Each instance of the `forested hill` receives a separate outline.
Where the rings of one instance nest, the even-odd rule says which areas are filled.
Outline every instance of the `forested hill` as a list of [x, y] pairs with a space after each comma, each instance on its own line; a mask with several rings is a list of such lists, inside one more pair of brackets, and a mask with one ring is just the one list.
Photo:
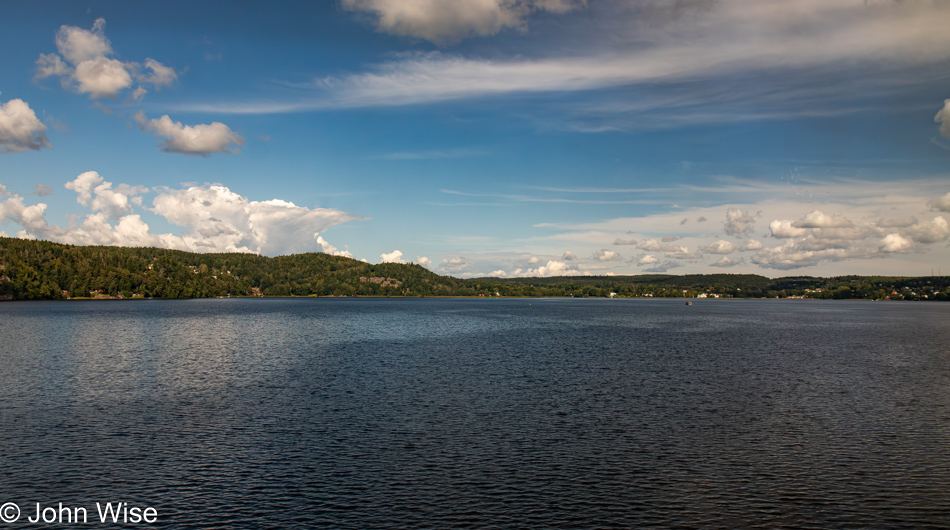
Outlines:
[[190, 298], [230, 296], [477, 296], [669, 297], [778, 298], [794, 297], [850, 299], [948, 300], [950, 277], [915, 277], [853, 276], [830, 278], [808, 277], [769, 278], [757, 275], [681, 275], [590, 276], [498, 279], [492, 278], [462, 279], [438, 275], [416, 264], [373, 264], [318, 252], [269, 258], [253, 254], [235, 253], [201, 254], [166, 249], [64, 245], [50, 242], [0, 237], [0, 300], [62, 299], [67, 298]]
[[269, 258], [254, 254], [236, 253], [203, 254], [155, 248], [76, 246], [40, 241], [0, 237], [0, 295], [8, 299], [50, 299], [86, 297], [159, 298], [192, 298], [226, 296], [358, 296], [471, 296], [479, 294], [469, 283], [452, 277], [440, 276], [418, 265], [404, 264], [370, 264], [352, 259], [320, 253], [299, 254]]

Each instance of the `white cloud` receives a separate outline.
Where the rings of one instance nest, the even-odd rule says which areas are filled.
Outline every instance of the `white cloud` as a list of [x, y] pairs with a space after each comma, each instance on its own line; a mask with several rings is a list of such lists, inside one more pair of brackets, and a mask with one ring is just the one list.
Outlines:
[[592, 258], [599, 261], [618, 261], [623, 258], [616, 252], [611, 250], [604, 249], [593, 252]]
[[675, 259], [696, 260], [702, 257], [700, 253], [689, 251], [688, 247], [684, 246], [674, 246], [671, 248], [669, 247], [665, 248], [665, 257]]
[[653, 264], [658, 263], [659, 260], [653, 255], [646, 255], [641, 258], [637, 261], [637, 265], [643, 266], [644, 265], [649, 265]]
[[315, 233], [314, 235], [316, 243], [320, 246], [320, 251], [329, 255], [346, 257], [350, 258], [354, 258], [353, 254], [347, 249], [342, 251], [339, 250], [324, 239], [319, 233]]
[[95, 59], [84, 61], [76, 65], [73, 77], [76, 83], [76, 90], [81, 93], [88, 93], [92, 99], [103, 97], [114, 97], [121, 91], [132, 86], [132, 77], [120, 61], [104, 57], [100, 57]]
[[444, 259], [441, 266], [442, 269], [451, 273], [458, 273], [463, 271], [468, 268], [468, 264], [463, 257], [456, 257], [454, 258]]
[[803, 236], [808, 233], [806, 229], [793, 227], [793, 222], [788, 220], [773, 220], [769, 226], [772, 237], [779, 238], [794, 238]]
[[94, 210], [77, 225], [62, 227], [48, 224], [45, 218], [46, 204], [26, 205], [22, 197], [15, 195], [0, 202], [0, 217], [23, 227], [17, 237], [40, 238], [69, 244], [92, 245], [152, 246], [199, 252], [253, 252], [272, 255], [311, 251], [318, 247], [334, 251], [317, 233], [335, 225], [360, 218], [339, 210], [303, 208], [283, 200], [251, 201], [222, 186], [195, 186], [179, 190], [163, 189], [153, 201], [152, 212], [183, 228], [180, 234], [154, 234], [138, 213], [127, 213], [133, 209], [118, 196], [129, 197], [145, 188], [120, 184], [114, 188], [94, 172], [86, 172], [67, 185], [77, 193], [79, 202]]
[[565, 13], [583, 3], [566, 0], [475, 0], [471, 1], [449, 0], [343, 0], [342, 4], [345, 9], [369, 12], [376, 16], [378, 30], [386, 33], [423, 38], [437, 44], [452, 44], [470, 36], [493, 35], [506, 28], [521, 28], [525, 24], [524, 19], [533, 10], [546, 10], [558, 13]]
[[849, 228], [853, 226], [853, 223], [839, 214], [830, 216], [819, 210], [813, 210], [802, 219], [792, 223], [791, 226], [797, 228]]
[[171, 86], [179, 78], [173, 68], [168, 67], [153, 59], [147, 57], [144, 67], [151, 72], [145, 75], [139, 72], [140, 68], [136, 68], [136, 78], [139, 82], [151, 85], [156, 88]]
[[[319, 93], [305, 101], [198, 105], [205, 110], [214, 108], [228, 112], [291, 112], [311, 108], [420, 104], [456, 99], [533, 92], [561, 92], [664, 83], [695, 84], [703, 94], [709, 93], [709, 80], [757, 78], [757, 82], [725, 87], [716, 100], [728, 99], [739, 107], [753, 100], [763, 104], [781, 102], [783, 108], [761, 112], [765, 116], [794, 116], [816, 112], [815, 101], [830, 101], [829, 95], [853, 91], [850, 83], [819, 83], [805, 75], [795, 87], [775, 72], [831, 72], [830, 81], [834, 81], [839, 70], [870, 65], [878, 72], [906, 73], [905, 67], [942, 63], [950, 57], [950, 36], [944, 21], [950, 17], [950, 5], [944, 2], [889, 2], [886, 7], [853, 0], [798, 1], [774, 0], [722, 0], [715, 2], [603, 2], [599, 14], [611, 17], [577, 24], [580, 36], [565, 28], [565, 53], [546, 49], [543, 58], [524, 57], [483, 59], [441, 54], [405, 55], [364, 72], [316, 80], [308, 87]], [[528, 0], [345, 0], [344, 7], [376, 14], [381, 30], [445, 41], [476, 33], [488, 34], [519, 23], [503, 5], [529, 5]], [[645, 94], [619, 108], [640, 112], [689, 106], [698, 100], [695, 93], [687, 96]], [[720, 109], [714, 112], [690, 112], [680, 124], [740, 119], [747, 113]], [[586, 41], [606, 40], [611, 44], [594, 51], [570, 44], [581, 36]], [[880, 76], [879, 84], [893, 86], [894, 77]], [[821, 112], [859, 112], [857, 109], [828, 108]], [[650, 13], [665, 10], [665, 21]], [[583, 34], [593, 26], [600, 35]]]
[[753, 256], [752, 262], [762, 267], [783, 270], [814, 266], [823, 261], [838, 261], [855, 258], [866, 258], [871, 257], [873, 253], [864, 248], [857, 247], [853, 248], [830, 248], [822, 250], [809, 250], [805, 249], [794, 241], [790, 241], [779, 247], [763, 249]]
[[713, 267], [726, 268], [744, 264], [745, 260], [741, 258], [735, 259], [728, 256], [722, 256], [719, 260], [709, 265]]
[[748, 239], [750, 240], [742, 240], [736, 247], [738, 251], [746, 251], [759, 250], [763, 248], [763, 245], [761, 241]]
[[111, 55], [113, 51], [111, 44], [104, 34], [105, 19], [99, 17], [94, 23], [92, 30], [86, 30], [76, 27], [64, 25], [60, 27], [55, 40], [58, 51], [68, 61], [73, 64], [77, 64], [100, 57]]
[[488, 277], [506, 277], [507, 273], [503, 270], [498, 269], [500, 270], [491, 271], [488, 275]]
[[416, 263], [421, 266], [426, 268], [430, 267], [431, 263], [432, 263], [430, 258], [423, 256], [417, 256], [417, 258]]
[[887, 253], [900, 252], [908, 251], [912, 247], [913, 243], [909, 240], [896, 233], [892, 233], [884, 237], [881, 241], [880, 246], [880, 250]]
[[120, 190], [112, 190], [112, 183], [106, 182], [96, 171], [89, 171], [81, 174], [75, 179], [64, 186], [77, 193], [77, 203], [88, 206], [94, 211], [101, 211], [107, 218], [116, 220], [124, 215], [132, 212], [132, 206], [130, 202], [130, 196], [146, 192], [147, 188], [124, 188]]
[[406, 261], [401, 259], [404, 254], [400, 251], [395, 249], [392, 253], [384, 253], [380, 255], [381, 263], [406, 263]]
[[[140, 100], [147, 91], [142, 85], [149, 85], [157, 88], [173, 84], [178, 77], [174, 70], [150, 58], [146, 59], [144, 67], [136, 62], [123, 62], [111, 57], [115, 53], [104, 33], [105, 19], [100, 18], [95, 21], [92, 30], [63, 25], [57, 33], [55, 40], [59, 54], [41, 54], [37, 60], [37, 73], [34, 79], [42, 79], [53, 76], [60, 77], [64, 88], [70, 88], [79, 93], [88, 93], [91, 99], [106, 97], [115, 98], [123, 91], [133, 86], [133, 79], [141, 84], [132, 93], [132, 100]], [[142, 73], [143, 68], [150, 73]]]
[[934, 118], [934, 121], [941, 124], [940, 129], [941, 134], [945, 137], [950, 138], [950, 99], [945, 99], [943, 108], [938, 111]]
[[571, 251], [565, 251], [561, 258], [562, 261], [573, 261], [577, 259], [577, 257], [575, 253]]
[[748, 233], [753, 231], [756, 222], [754, 217], [738, 208], [728, 208], [726, 214], [726, 220], [724, 223], [724, 229], [727, 234], [732, 235], [736, 235]]
[[539, 262], [540, 262], [540, 258], [539, 258], [535, 256], [531, 256], [528, 260], [528, 263], [531, 264], [535, 264]]
[[52, 147], [46, 136], [46, 126], [36, 116], [33, 110], [22, 99], [12, 99], [5, 103], [0, 103], [0, 153], [13, 152], [22, 152], [28, 149], [38, 150], [44, 147], [51, 149]]
[[50, 54], [41, 54], [36, 62], [38, 67], [36, 75], [34, 79], [42, 79], [53, 76], [59, 76], [63, 77], [64, 84], [68, 84], [66, 77], [70, 75], [71, 69], [62, 59], [59, 55], [52, 53]]
[[536, 276], [546, 277], [555, 276], [571, 276], [580, 275], [581, 273], [575, 269], [570, 269], [568, 265], [562, 261], [550, 260], [546, 264], [535, 269], [528, 269], [522, 273], [518, 269], [511, 275]]
[[938, 211], [946, 212], [950, 212], [950, 192], [945, 195], [931, 200], [927, 202], [927, 206], [933, 210]]
[[[38, 196], [48, 196], [53, 194], [54, 188], [40, 184], [35, 184], [35, 190], [34, 194]], [[2, 193], [0, 193], [0, 196], [2, 196]]]
[[240, 153], [240, 149], [235, 146], [244, 146], [244, 139], [224, 124], [219, 122], [189, 126], [184, 125], [180, 122], [173, 122], [168, 115], [164, 115], [160, 118], [148, 120], [144, 113], [140, 111], [133, 117], [141, 130], [153, 132], [163, 140], [160, 144], [162, 151], [207, 156], [213, 153]]
[[635, 245], [639, 242], [638, 241], [634, 239], [626, 239], [616, 238], [613, 243], [613, 245]]
[[705, 246], [701, 246], [700, 250], [707, 253], [716, 254], [729, 254], [737, 250], [737, 246], [733, 243], [725, 240], [720, 240]]
[[920, 243], [929, 244], [935, 243], [946, 240], [950, 234], [950, 228], [946, 219], [942, 216], [938, 216], [929, 222], [914, 224], [906, 229], [906, 234], [910, 236], [913, 240]]
[[650, 272], [659, 273], [666, 272], [671, 269], [678, 268], [684, 266], [680, 263], [672, 260], [668, 260], [661, 263], [657, 262], [654, 266], [643, 270], [645, 272]]
[[663, 246], [658, 240], [654, 239], [649, 239], [640, 243], [638, 247], [642, 250], [657, 252], [658, 251], [664, 251]]

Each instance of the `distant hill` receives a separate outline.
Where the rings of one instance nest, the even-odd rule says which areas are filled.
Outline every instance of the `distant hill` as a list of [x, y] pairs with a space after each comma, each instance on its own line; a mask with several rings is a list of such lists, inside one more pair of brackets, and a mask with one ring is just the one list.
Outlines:
[[0, 300], [24, 300], [81, 298], [194, 298], [228, 296], [440, 296], [689, 297], [704, 296], [731, 298], [787, 297], [946, 300], [950, 277], [789, 277], [773, 279], [747, 274], [588, 276], [498, 279], [494, 278], [461, 279], [438, 275], [416, 264], [374, 264], [322, 253], [307, 253], [269, 258], [253, 254], [235, 253], [200, 254], [159, 248], [80, 246], [12, 238], [0, 238]]

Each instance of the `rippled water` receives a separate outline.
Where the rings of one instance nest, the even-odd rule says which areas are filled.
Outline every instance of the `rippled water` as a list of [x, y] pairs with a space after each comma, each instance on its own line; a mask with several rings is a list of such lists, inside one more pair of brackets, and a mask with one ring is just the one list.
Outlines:
[[158, 510], [157, 528], [577, 528], [632, 527], [950, 528], [950, 304], [786, 301], [699, 301], [688, 307], [674, 300], [233, 299], [229, 300], [0, 303], [0, 503], [18, 503], [24, 516], [7, 527], [27, 526], [37, 504], [87, 507], [93, 526], [96, 502], [125, 502]]

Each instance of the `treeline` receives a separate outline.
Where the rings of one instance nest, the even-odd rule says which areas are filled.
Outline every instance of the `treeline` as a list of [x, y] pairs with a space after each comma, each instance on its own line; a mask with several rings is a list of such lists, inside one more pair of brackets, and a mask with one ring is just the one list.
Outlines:
[[801, 276], [771, 279], [760, 275], [732, 274], [676, 275], [596, 276], [539, 278], [516, 278], [497, 280], [502, 283], [521, 285], [544, 292], [543, 296], [605, 297], [610, 295], [621, 297], [639, 297], [694, 298], [698, 296], [725, 298], [790, 298], [949, 301], [950, 277], [943, 276], [935, 277], [847, 276], [829, 278]]
[[950, 277], [789, 277], [773, 279], [757, 275], [651, 275], [497, 279], [493, 278], [461, 279], [438, 275], [416, 264], [373, 264], [317, 252], [269, 258], [252, 254], [234, 253], [200, 254], [166, 249], [67, 245], [43, 241], [0, 237], [0, 300], [24, 300], [81, 298], [192, 298], [230, 296], [380, 296], [629, 297], [661, 297], [784, 298], [791, 297], [853, 299], [947, 300]]
[[0, 298], [23, 300], [78, 298], [192, 298], [228, 296], [472, 296], [489, 293], [487, 289], [477, 290], [468, 282], [451, 277], [439, 276], [418, 265], [400, 264], [369, 264], [348, 258], [318, 253], [301, 254], [269, 258], [253, 254], [236, 253], [202, 254], [155, 248], [77, 246], [31, 240], [0, 238]]

